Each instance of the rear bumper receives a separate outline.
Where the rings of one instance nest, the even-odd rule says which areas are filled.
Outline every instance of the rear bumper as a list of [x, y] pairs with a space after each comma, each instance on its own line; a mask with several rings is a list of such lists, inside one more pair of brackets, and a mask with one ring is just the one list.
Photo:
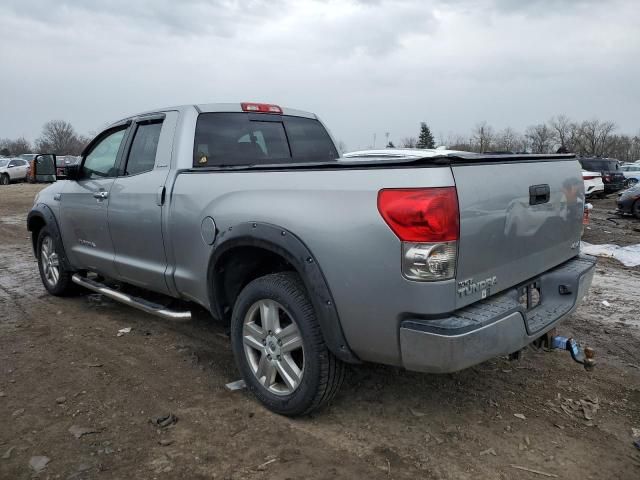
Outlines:
[[604, 192], [604, 185], [602, 184], [594, 184], [592, 185], [585, 185], [585, 195], [588, 196]]
[[[454, 372], [482, 362], [494, 357], [518, 351], [551, 329], [576, 309], [589, 289], [595, 269], [595, 258], [581, 255], [533, 279], [540, 282], [542, 295], [541, 305], [527, 312], [518, 302], [518, 287], [511, 289], [457, 311], [445, 318], [433, 319], [405, 319], [400, 325], [400, 343], [403, 366], [409, 370], [437, 373]], [[565, 287], [565, 294], [560, 294], [560, 285]]]
[[611, 193], [616, 192], [623, 189], [624, 187], [624, 183], [622, 180], [621, 182], [613, 183], [604, 183], [604, 191], [607, 193]]

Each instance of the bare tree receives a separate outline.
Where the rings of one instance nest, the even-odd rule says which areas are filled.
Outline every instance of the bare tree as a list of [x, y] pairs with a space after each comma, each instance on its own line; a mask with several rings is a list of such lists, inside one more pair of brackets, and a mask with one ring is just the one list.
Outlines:
[[473, 132], [473, 137], [478, 151], [482, 153], [490, 149], [490, 147], [494, 139], [494, 135], [493, 128], [485, 121], [480, 122], [482, 123], [477, 124]]
[[517, 152], [524, 151], [526, 146], [525, 144], [525, 140], [522, 135], [514, 130], [510, 127], [507, 127], [495, 135], [494, 146], [495, 149], [501, 151]]
[[582, 140], [581, 145], [583, 149], [583, 153], [587, 155], [602, 156], [606, 155], [610, 146], [611, 134], [616, 128], [615, 123], [608, 121], [600, 121], [596, 119], [582, 122], [580, 127], [581, 139]]
[[416, 148], [417, 143], [417, 139], [414, 137], [405, 137], [407, 138], [403, 138], [400, 142], [400, 146], [403, 148]]
[[18, 138], [13, 140], [7, 139], [0, 140], [0, 152], [5, 156], [16, 156], [20, 155], [24, 153], [30, 153], [32, 149], [31, 143], [23, 137]]
[[36, 141], [39, 151], [49, 153], [53, 153], [61, 155], [68, 154], [75, 155], [80, 153], [84, 146], [83, 141], [76, 133], [73, 127], [70, 123], [63, 120], [53, 120], [46, 123], [43, 127], [42, 136]]
[[525, 133], [525, 137], [529, 143], [531, 153], [549, 153], [553, 147], [554, 141], [554, 133], [551, 128], [544, 124], [539, 124], [528, 127]]
[[[563, 147], [569, 150], [571, 150], [569, 143], [573, 132], [576, 126], [566, 115], [560, 114], [550, 119], [548, 123], [554, 134], [557, 147]], [[575, 148], [575, 144], [570, 146]]]

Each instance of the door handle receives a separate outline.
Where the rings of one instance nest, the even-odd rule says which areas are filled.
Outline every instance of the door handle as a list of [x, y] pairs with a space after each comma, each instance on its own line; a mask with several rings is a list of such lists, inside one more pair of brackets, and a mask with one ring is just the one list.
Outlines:
[[529, 187], [529, 195], [530, 193], [529, 204], [534, 205], [543, 204], [549, 202], [550, 198], [550, 188], [548, 184], [542, 184], [540, 185], [533, 185]]
[[100, 192], [95, 192], [93, 195], [94, 198], [99, 199], [107, 199], [109, 194], [105, 191], [98, 191]]

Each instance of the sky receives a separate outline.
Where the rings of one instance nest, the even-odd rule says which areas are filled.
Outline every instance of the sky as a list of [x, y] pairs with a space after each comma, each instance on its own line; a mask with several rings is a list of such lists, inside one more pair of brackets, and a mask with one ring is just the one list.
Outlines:
[[142, 111], [170, 105], [198, 103], [258, 101], [311, 111], [319, 115], [335, 136], [351, 150], [373, 146], [383, 147], [387, 132], [393, 141], [418, 134], [420, 121], [427, 122], [438, 140], [454, 133], [469, 135], [474, 126], [485, 120], [497, 130], [508, 126], [520, 130], [563, 113], [576, 120], [595, 119], [615, 121], [621, 134], [640, 132], [640, 1], [563, 0], [307, 0], [102, 0], [2, 0], [0, 7], [0, 138], [24, 136], [33, 141], [49, 119], [69, 120], [80, 134], [95, 135], [111, 121]]

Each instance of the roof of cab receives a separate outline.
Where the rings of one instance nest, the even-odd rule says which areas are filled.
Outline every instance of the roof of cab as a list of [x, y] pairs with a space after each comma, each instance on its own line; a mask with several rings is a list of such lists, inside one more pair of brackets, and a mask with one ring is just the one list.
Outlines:
[[[153, 109], [125, 117], [111, 124], [110, 126], [115, 126], [121, 123], [138, 117], [152, 115], [170, 111], [176, 111], [181, 112], [190, 109], [195, 109], [200, 113], [226, 113], [243, 112], [240, 101], [237, 103], [217, 103], [189, 104]], [[314, 114], [310, 112], [285, 107], [282, 107], [283, 115], [295, 116], [315, 119], [319, 118]]]

